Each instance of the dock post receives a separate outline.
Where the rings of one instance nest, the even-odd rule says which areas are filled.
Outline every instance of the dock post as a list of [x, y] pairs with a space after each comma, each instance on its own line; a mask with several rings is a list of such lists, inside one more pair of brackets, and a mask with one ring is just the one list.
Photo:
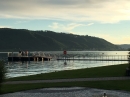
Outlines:
[[38, 58], [37, 56], [37, 60], [38, 62]]
[[9, 56], [9, 51], [8, 53], [8, 58]]
[[27, 53], [27, 54], [29, 61], [30, 64], [30, 52]]
[[29, 64], [30, 62], [30, 57], [28, 56], [27, 55], [28, 59]]
[[34, 56], [34, 61], [36, 61], [35, 57]]
[[42, 56], [42, 61], [44, 61], [44, 58]]
[[12, 63], [13, 61], [13, 51], [12, 53]]

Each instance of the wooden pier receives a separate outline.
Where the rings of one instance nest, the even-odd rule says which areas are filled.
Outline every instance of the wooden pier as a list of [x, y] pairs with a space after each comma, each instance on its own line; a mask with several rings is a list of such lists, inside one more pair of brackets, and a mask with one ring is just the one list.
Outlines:
[[84, 61], [129, 61], [128, 59], [128, 55], [112, 55], [96, 54], [52, 54], [40, 52], [26, 53], [23, 54], [19, 53], [15, 53], [12, 52], [8, 53], [8, 61], [13, 61], [11, 62], [16, 61], [49, 61], [53, 59], [54, 60], [63, 60], [68, 61], [72, 60], [81, 61], [79, 60]]
[[51, 59], [51, 57], [44, 57], [40, 56], [36, 57], [32, 56], [25, 56], [17, 57], [13, 56], [15, 57], [11, 56], [13, 57], [8, 57], [8, 61], [50, 61]]
[[56, 59], [59, 60], [64, 60], [68, 61], [72, 60], [83, 61], [129, 61], [126, 59]]
[[48, 56], [42, 53], [42, 56], [39, 52], [39, 54], [24, 54], [22, 55], [18, 53], [8, 53], [8, 60], [9, 62], [13, 61], [11, 62], [16, 61], [49, 61], [53, 58], [49, 55]]
[[79, 56], [75, 55], [64, 55], [66, 56], [58, 57], [57, 60], [64, 60], [68, 61], [72, 60], [81, 61], [128, 61], [128, 55], [95, 55], [89, 56], [77, 55]]

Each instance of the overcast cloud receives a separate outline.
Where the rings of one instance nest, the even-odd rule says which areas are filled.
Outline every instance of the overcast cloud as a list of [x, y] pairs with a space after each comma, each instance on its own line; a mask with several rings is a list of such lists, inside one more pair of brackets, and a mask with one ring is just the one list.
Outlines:
[[91, 21], [95, 21], [103, 23], [115, 23], [124, 20], [130, 20], [130, 0], [0, 0], [0, 18], [15, 18], [34, 19], [54, 19], [75, 21], [80, 22]]

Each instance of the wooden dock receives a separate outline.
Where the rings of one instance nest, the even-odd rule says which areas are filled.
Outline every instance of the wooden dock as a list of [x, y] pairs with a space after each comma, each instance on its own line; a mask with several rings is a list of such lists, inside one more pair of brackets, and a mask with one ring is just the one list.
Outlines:
[[26, 54], [22, 55], [18, 53], [8, 53], [8, 60], [9, 62], [18, 61], [49, 61], [53, 58], [49, 55], [47, 56], [48, 55], [42, 54], [43, 55], [37, 54]]
[[51, 57], [44, 57], [40, 56], [36, 57], [32, 56], [25, 56], [17, 57], [13, 56], [15, 57], [8, 57], [8, 61], [50, 61], [51, 59]]
[[11, 62], [16, 61], [50, 61], [51, 59], [56, 60], [63, 60], [68, 61], [72, 60], [81, 61], [129, 61], [128, 59], [128, 55], [105, 55], [101, 54], [103, 55], [99, 54], [101, 55], [97, 54], [92, 54], [94, 55], [90, 54], [92, 55], [88, 54], [85, 55], [81, 54], [49, 54], [41, 52], [31, 53], [25, 53], [23, 54], [19, 53], [15, 53], [12, 52], [8, 53], [8, 61], [13, 61]]
[[68, 61], [72, 60], [79, 61], [129, 61], [126, 59], [56, 59], [59, 60], [64, 60]]
[[59, 60], [64, 60], [68, 61], [72, 60], [81, 61], [130, 61], [128, 59], [128, 55], [93, 55], [89, 56], [77, 55], [79, 56], [75, 55], [65, 55], [67, 56], [62, 56], [61, 58], [61, 56], [56, 59]]

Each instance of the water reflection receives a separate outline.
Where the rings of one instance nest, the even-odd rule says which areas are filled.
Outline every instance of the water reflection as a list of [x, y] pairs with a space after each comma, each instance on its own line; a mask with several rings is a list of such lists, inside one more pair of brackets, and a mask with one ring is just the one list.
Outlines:
[[67, 65], [67, 62], [65, 60], [64, 65]]
[[79, 60], [81, 61], [76, 60], [78, 61], [70, 60], [66, 61], [62, 60], [64, 61], [43, 61], [45, 62], [40, 61], [28, 62], [7, 62], [9, 63], [5, 66], [7, 67], [9, 72], [7, 74], [8, 77], [11, 77], [24, 76], [38, 74], [42, 73], [46, 73], [59, 71], [68, 70], [76, 69], [87, 68], [97, 67], [104, 66], [119, 64], [122, 64], [126, 62], [120, 61], [83, 61]]

